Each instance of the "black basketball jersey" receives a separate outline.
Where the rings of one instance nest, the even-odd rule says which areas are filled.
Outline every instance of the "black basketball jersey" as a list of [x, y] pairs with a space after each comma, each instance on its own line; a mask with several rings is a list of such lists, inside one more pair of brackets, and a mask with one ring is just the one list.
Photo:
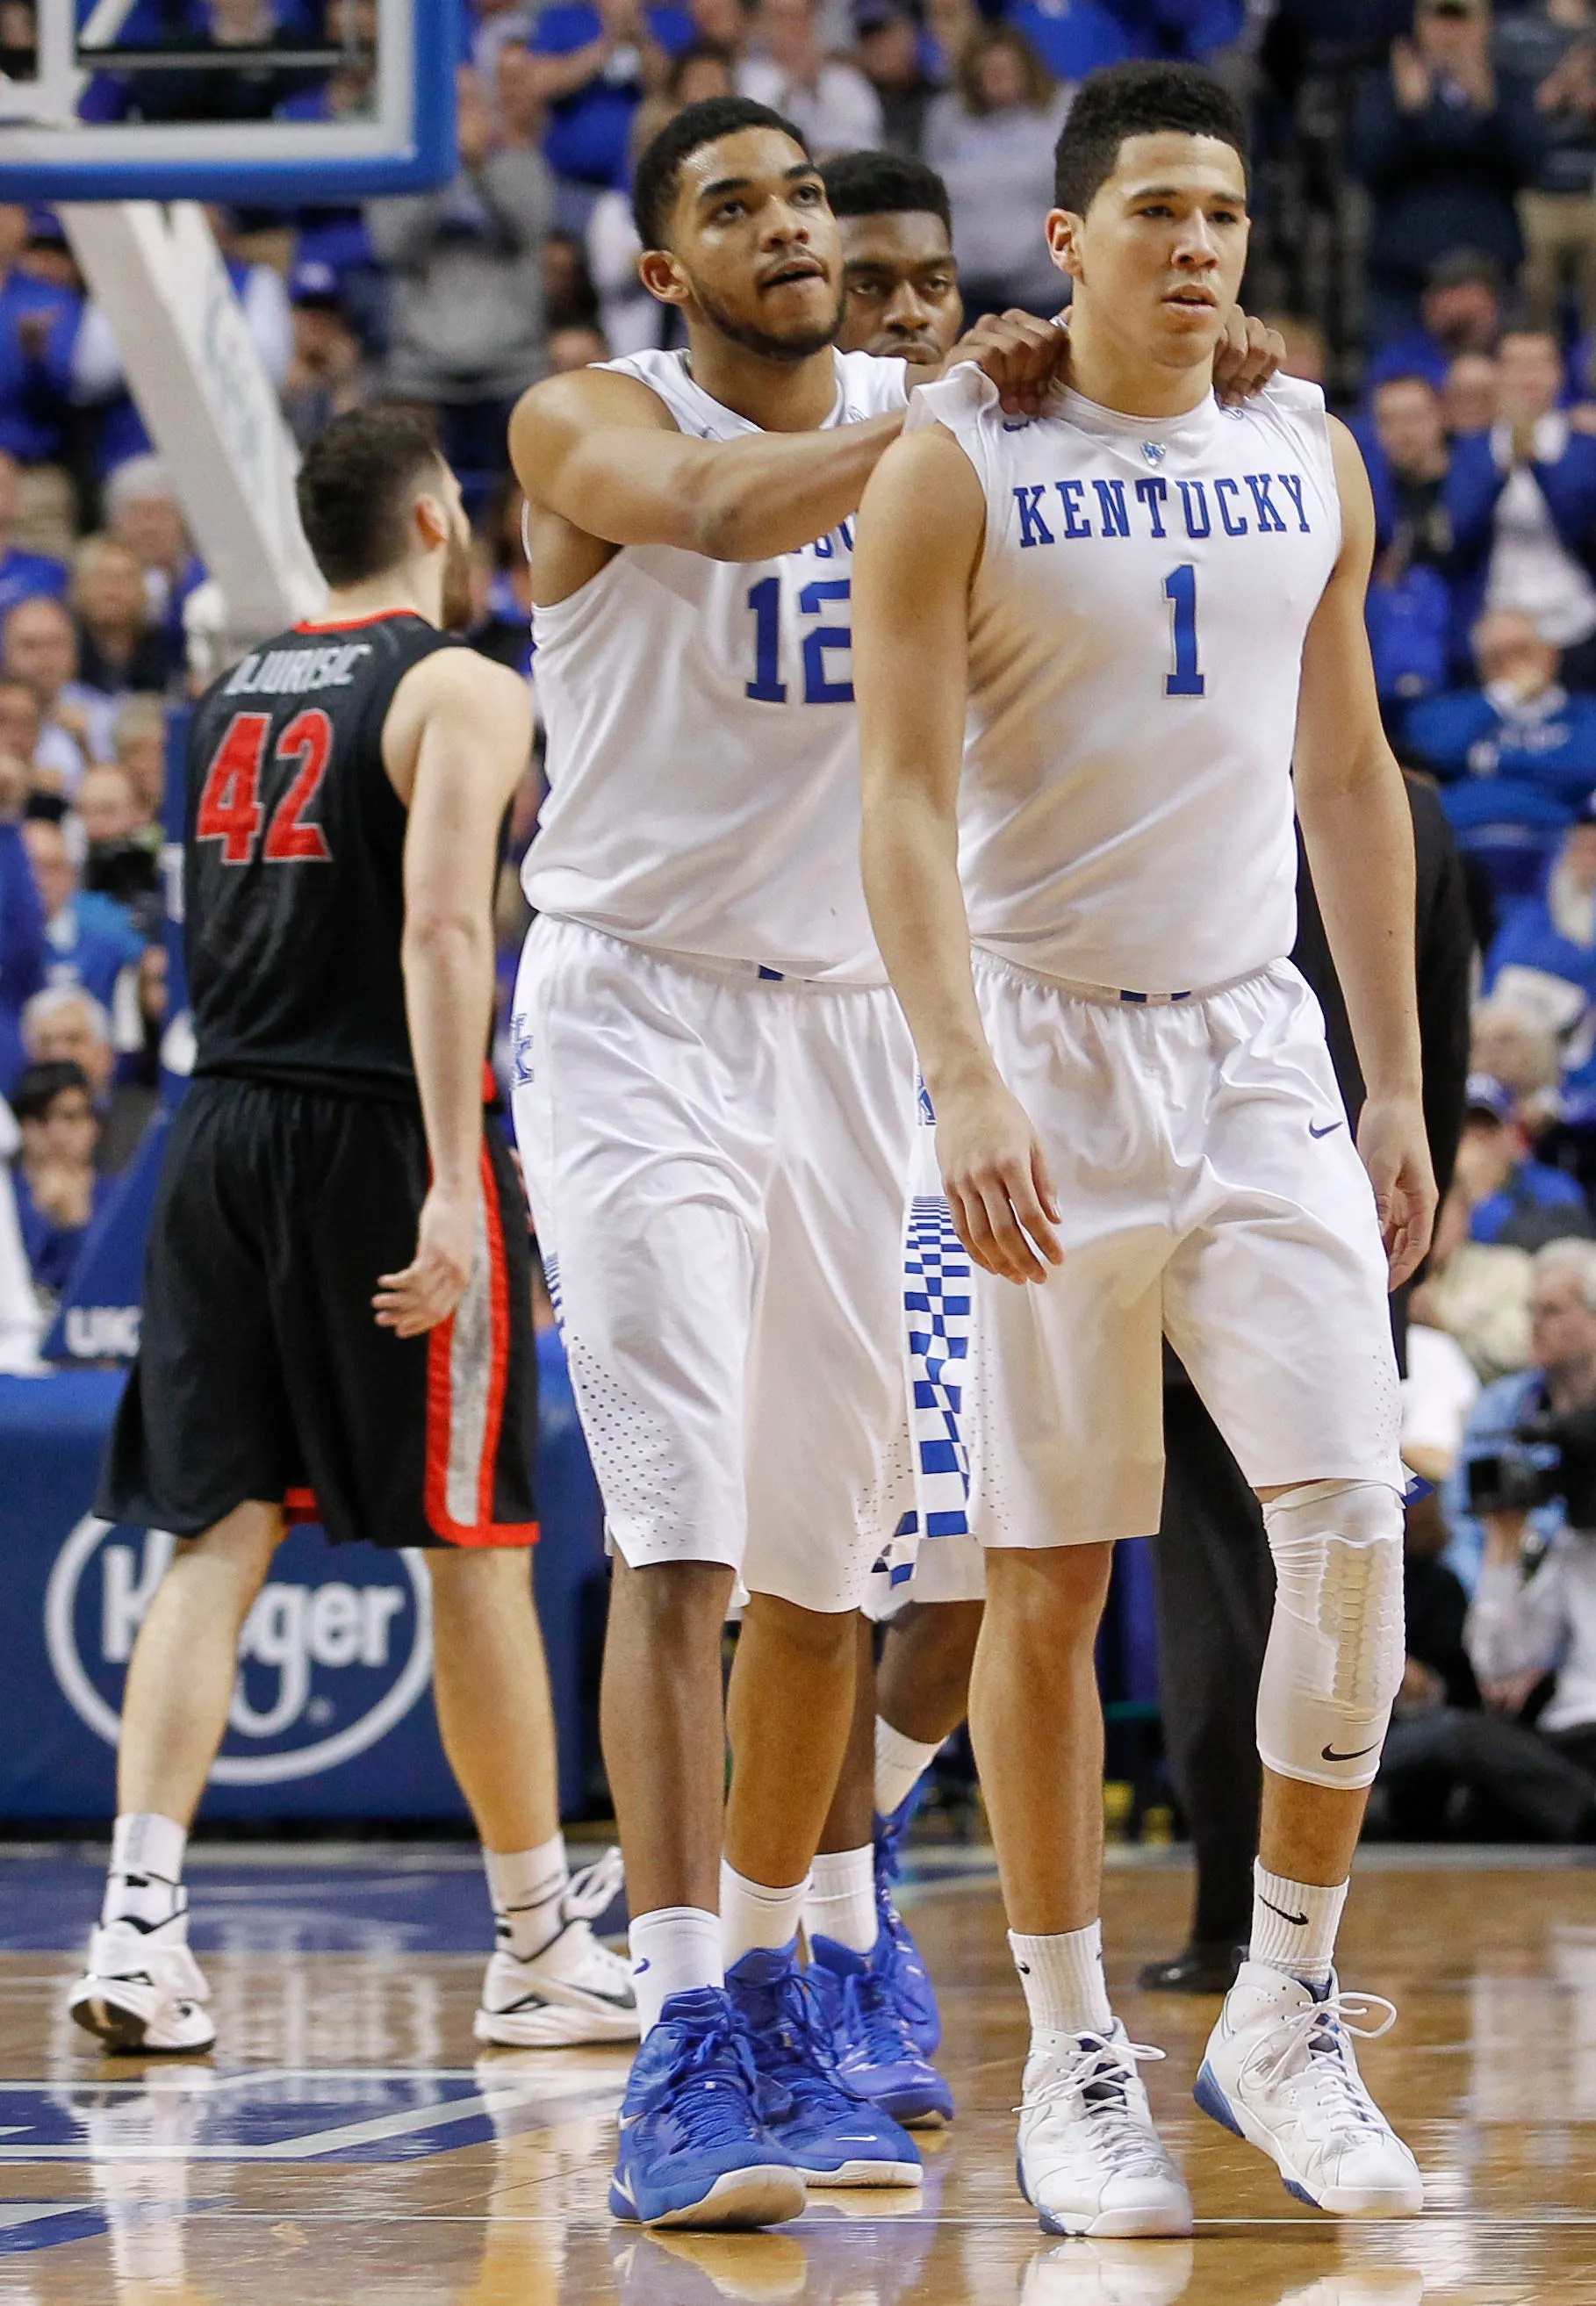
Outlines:
[[196, 1045], [195, 1073], [235, 1075], [368, 1096], [410, 1099], [416, 1095], [401, 969], [406, 811], [383, 769], [383, 726], [398, 681], [422, 657], [457, 643], [416, 615], [397, 611], [355, 622], [300, 626], [251, 653], [209, 689], [195, 710], [188, 744], [184, 870], [185, 951]]

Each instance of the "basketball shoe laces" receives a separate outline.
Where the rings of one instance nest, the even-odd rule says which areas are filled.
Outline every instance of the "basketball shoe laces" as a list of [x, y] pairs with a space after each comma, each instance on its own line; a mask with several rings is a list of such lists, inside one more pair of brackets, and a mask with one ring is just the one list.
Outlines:
[[802, 1971], [793, 1970], [761, 1992], [768, 2007], [756, 2022], [739, 2012], [759, 2041], [759, 2078], [782, 2104], [761, 2105], [765, 2120], [811, 2108], [824, 2115], [838, 2096], [853, 2100], [857, 2096], [838, 2071], [836, 2054], [819, 1992]]
[[624, 1862], [619, 1849], [611, 1847], [592, 1865], [571, 1876], [561, 1897], [560, 1914], [564, 1922], [582, 1921], [591, 1923], [604, 1912], [623, 1886], [625, 1876]]
[[[1298, 2085], [1332, 2128], [1383, 2135], [1387, 2126], [1346, 2056], [1348, 2036], [1373, 2041], [1387, 2033], [1396, 2023], [1396, 2007], [1383, 1996], [1338, 1990], [1278, 2020], [1247, 2054], [1241, 2068], [1242, 2080], [1268, 2092], [1287, 2080]], [[1377, 2025], [1355, 2022], [1378, 2011], [1386, 2013]]]
[[909, 2026], [882, 1971], [873, 1967], [861, 1973], [851, 1974], [843, 1980], [843, 2033], [863, 2051], [865, 2062], [871, 2066], [890, 2065], [917, 2055], [909, 2032]]
[[649, 2111], [668, 2105], [683, 2137], [673, 2151], [709, 2150], [746, 2140], [751, 2127], [762, 2125], [784, 2106], [773, 2106], [754, 2060], [751, 2038], [737, 2012], [723, 2009], [707, 2019], [673, 2021], [681, 2038], [675, 2054], [648, 2091]]
[[1090, 2125], [1094, 2151], [1116, 2173], [1162, 2172], [1165, 2165], [1162, 2147], [1143, 2116], [1129, 2103], [1128, 2089], [1138, 2063], [1163, 2061], [1166, 2054], [1161, 2049], [1085, 2030], [1077, 2038], [1077, 2050], [1041, 2087], [1028, 2093], [1014, 2112], [1025, 2114], [1075, 2098]]

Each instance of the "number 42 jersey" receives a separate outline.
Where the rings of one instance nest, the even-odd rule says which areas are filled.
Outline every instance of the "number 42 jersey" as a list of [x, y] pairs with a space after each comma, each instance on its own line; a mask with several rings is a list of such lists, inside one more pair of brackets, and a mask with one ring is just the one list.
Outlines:
[[[624, 547], [574, 595], [533, 613], [535, 685], [547, 733], [548, 796], [523, 876], [533, 909], [680, 956], [757, 963], [785, 976], [870, 984], [885, 981], [865, 908], [858, 861], [859, 799], [849, 607], [852, 521], [798, 550], [764, 562], [733, 564], [665, 545]], [[633, 354], [609, 365], [645, 383], [667, 406], [683, 434], [728, 442], [758, 430], [695, 384], [682, 352]], [[905, 406], [907, 372], [900, 361], [838, 353], [833, 425], [870, 420]]]
[[1165, 994], [1208, 989], [1242, 978], [1289, 953], [1294, 942], [1296, 862], [1291, 771], [1304, 637], [1342, 548], [1340, 508], [1322, 395], [1313, 385], [1279, 379], [1237, 411], [1212, 400], [1176, 420], [1130, 417], [1063, 392], [1055, 411], [1034, 420], [1007, 418], [980, 372], [963, 366], [917, 395], [909, 426], [942, 422], [971, 459], [986, 499], [986, 530], [969, 611], [969, 705], [960, 805], [960, 866], [973, 940], [991, 952], [1050, 977], [1124, 991]]
[[196, 707], [188, 739], [184, 873], [185, 954], [196, 1042], [195, 1071], [407, 1102], [416, 1095], [406, 1018], [400, 950], [404, 922], [403, 853], [408, 816], [382, 765], [382, 734], [389, 706], [406, 671], [438, 649], [459, 645], [416, 615], [399, 611], [347, 623], [304, 625], [260, 645], [212, 685]]

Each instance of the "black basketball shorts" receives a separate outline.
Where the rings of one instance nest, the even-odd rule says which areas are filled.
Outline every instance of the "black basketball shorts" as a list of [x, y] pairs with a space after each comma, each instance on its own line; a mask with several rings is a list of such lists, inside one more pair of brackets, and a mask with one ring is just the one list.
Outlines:
[[294, 1518], [319, 1519], [335, 1542], [366, 1540], [385, 1547], [528, 1546], [537, 1536], [532, 1481], [536, 1383], [525, 1200], [501, 1130], [491, 1115], [485, 1122], [479, 1238], [472, 1280], [453, 1317], [417, 1339], [377, 1327], [371, 1302], [380, 1277], [410, 1264], [430, 1167], [419, 1109], [239, 1080], [204, 1077], [192, 1084], [172, 1124], [147, 1248], [141, 1346], [111, 1435], [95, 1509], [104, 1517], [195, 1536], [248, 1499], [281, 1503]]

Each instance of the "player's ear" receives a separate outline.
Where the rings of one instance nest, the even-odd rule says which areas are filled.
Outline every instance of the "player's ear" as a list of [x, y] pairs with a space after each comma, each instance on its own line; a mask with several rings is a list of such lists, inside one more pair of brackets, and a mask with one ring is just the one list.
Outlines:
[[1054, 207], [1046, 219], [1046, 233], [1053, 263], [1073, 279], [1081, 278], [1080, 243], [1084, 219], [1074, 212]]
[[413, 517], [422, 552], [429, 552], [448, 542], [451, 534], [451, 524], [447, 508], [439, 497], [430, 491], [420, 494], [414, 502]]
[[661, 302], [679, 306], [689, 303], [691, 291], [674, 255], [668, 250], [644, 250], [637, 260], [638, 277], [648, 292]]

